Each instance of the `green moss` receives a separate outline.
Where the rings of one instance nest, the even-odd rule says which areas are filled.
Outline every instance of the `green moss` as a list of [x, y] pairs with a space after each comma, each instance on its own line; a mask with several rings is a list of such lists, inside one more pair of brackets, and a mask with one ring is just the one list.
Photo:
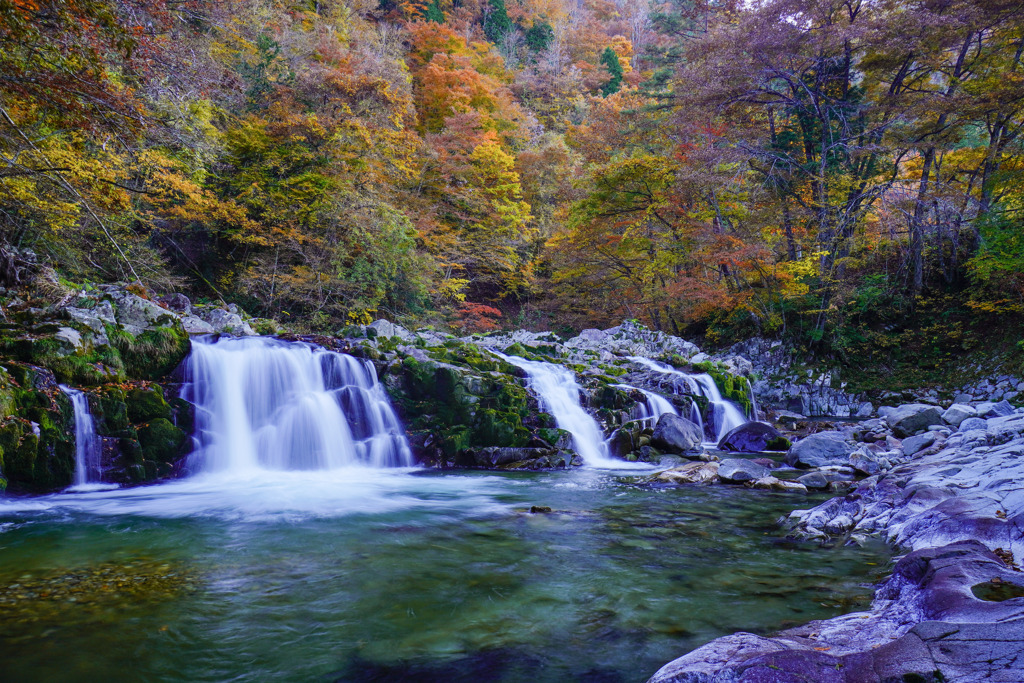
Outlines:
[[172, 410], [165, 400], [162, 388], [158, 385], [150, 385], [145, 387], [136, 388], [127, 393], [127, 411], [128, 417], [133, 423], [144, 422], [157, 418], [170, 419]]
[[191, 347], [189, 337], [180, 324], [147, 330], [136, 337], [120, 330], [110, 338], [112, 345], [120, 352], [127, 375], [134, 379], [157, 380], [173, 371], [189, 353]]
[[127, 405], [127, 395], [125, 390], [119, 387], [104, 387], [103, 389], [90, 395], [90, 409], [96, 422], [97, 428], [100, 433], [113, 435], [130, 427]]
[[767, 451], [788, 451], [792, 445], [790, 441], [784, 437], [776, 437], [768, 441], [765, 447]]
[[[137, 428], [139, 445], [141, 446], [143, 456], [145, 460], [164, 465], [172, 465], [183, 453], [183, 449], [187, 440], [187, 435], [165, 418], [156, 418]], [[158, 472], [158, 476], [162, 474]]]

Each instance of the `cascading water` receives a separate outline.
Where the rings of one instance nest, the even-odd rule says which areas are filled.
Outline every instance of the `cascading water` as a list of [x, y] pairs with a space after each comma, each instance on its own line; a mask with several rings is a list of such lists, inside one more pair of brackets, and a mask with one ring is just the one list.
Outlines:
[[89, 409], [88, 398], [83, 392], [64, 385], [58, 386], [69, 398], [72, 405], [75, 424], [75, 472], [73, 482], [73, 488], [83, 488], [101, 482], [102, 472], [101, 464], [102, 440], [96, 432], [94, 419]]
[[558, 365], [537, 361], [531, 361], [515, 356], [508, 356], [492, 350], [494, 354], [511, 364], [524, 370], [529, 378], [529, 385], [539, 397], [543, 406], [554, 418], [558, 427], [570, 433], [572, 437], [574, 448], [586, 465], [600, 467], [623, 467], [629, 464], [611, 457], [601, 429], [596, 421], [582, 407], [580, 401], [580, 388], [572, 371]]
[[[657, 372], [671, 376], [675, 382], [682, 382], [687, 390], [707, 398], [712, 408], [710, 424], [705, 426], [700, 419], [699, 413], [694, 406], [695, 422], [700, 425], [706, 434], [710, 431], [716, 443], [730, 431], [748, 421], [739, 408], [731, 402], [723, 398], [713, 378], [707, 374], [689, 375], [667, 365], [644, 357], [635, 356], [628, 359]], [[679, 389], [678, 384], [674, 384], [674, 388]]]
[[188, 463], [192, 471], [242, 473], [255, 470], [321, 470], [353, 465], [397, 467], [414, 465], [412, 455], [400, 424], [370, 363], [308, 344], [287, 342], [266, 338], [203, 338], [193, 339], [192, 352], [186, 364], [186, 384], [182, 396], [196, 406], [196, 448]]
[[637, 403], [637, 407], [640, 413], [635, 419], [642, 421], [646, 421], [651, 427], [655, 426], [660, 416], [666, 413], [678, 415], [678, 412], [672, 404], [664, 397], [659, 394], [629, 385], [620, 384], [618, 385], [612, 385], [617, 388], [629, 391], [640, 391], [645, 397], [646, 401], [642, 404]]

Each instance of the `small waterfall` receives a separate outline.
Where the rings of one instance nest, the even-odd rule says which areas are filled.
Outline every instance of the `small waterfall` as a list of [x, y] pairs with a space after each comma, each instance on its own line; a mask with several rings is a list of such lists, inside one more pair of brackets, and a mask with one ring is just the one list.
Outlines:
[[655, 426], [659, 417], [667, 412], [678, 416], [678, 412], [672, 404], [664, 397], [659, 394], [636, 387], [622, 384], [612, 385], [617, 388], [629, 391], [638, 391], [644, 394], [646, 400], [644, 404], [637, 404], [640, 414], [635, 418], [641, 421], [647, 421], [651, 427]]
[[196, 449], [188, 461], [192, 471], [242, 473], [255, 470], [320, 470], [352, 465], [390, 467], [414, 465], [413, 459], [401, 425], [369, 362], [300, 342], [291, 343], [269, 338], [203, 338], [193, 339], [192, 352], [185, 366], [187, 383], [182, 395], [196, 406]]
[[102, 446], [102, 439], [96, 432], [94, 419], [89, 409], [88, 398], [83, 392], [64, 385], [58, 386], [69, 398], [72, 405], [75, 424], [75, 472], [73, 482], [73, 488], [80, 488], [101, 482], [102, 474], [101, 464]]
[[[680, 382], [689, 391], [707, 398], [712, 407], [711, 424], [704, 425], [698, 414], [694, 422], [701, 426], [706, 435], [710, 432], [716, 444], [730, 431], [748, 421], [739, 408], [733, 403], [723, 398], [713, 378], [707, 374], [690, 375], [665, 364], [638, 356], [632, 356], [630, 360], [657, 372], [671, 376], [673, 380], [673, 385], [678, 391]], [[695, 406], [694, 413], [698, 413]]]
[[595, 419], [582, 408], [580, 401], [580, 388], [572, 371], [561, 366], [543, 362], [526, 360], [516, 356], [508, 356], [493, 350], [494, 354], [511, 364], [524, 370], [529, 378], [529, 385], [538, 396], [543, 406], [554, 418], [558, 426], [571, 434], [575, 450], [587, 465], [601, 467], [622, 467], [625, 462], [611, 457], [601, 429]]

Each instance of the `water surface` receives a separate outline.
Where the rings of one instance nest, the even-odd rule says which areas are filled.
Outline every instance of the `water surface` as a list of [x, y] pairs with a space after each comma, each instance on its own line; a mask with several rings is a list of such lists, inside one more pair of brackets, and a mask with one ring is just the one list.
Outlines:
[[[37, 498], [0, 498], [0, 648], [7, 680], [118, 681], [377, 681], [642, 682], [664, 663], [716, 637], [739, 630], [763, 633], [865, 607], [887, 556], [884, 549], [827, 548], [782, 542], [773, 521], [793, 508], [812, 504], [807, 497], [720, 487], [656, 488], [638, 485], [622, 473], [587, 470], [531, 474], [457, 473], [350, 468], [329, 472], [258, 473], [247, 479], [211, 476], [128, 490], [82, 492]], [[550, 506], [552, 513], [529, 513], [530, 506]]]

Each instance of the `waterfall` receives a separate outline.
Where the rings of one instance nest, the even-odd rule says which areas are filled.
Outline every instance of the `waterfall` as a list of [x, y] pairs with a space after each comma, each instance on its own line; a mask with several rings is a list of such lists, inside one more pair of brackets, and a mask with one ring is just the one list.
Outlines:
[[102, 472], [101, 465], [102, 443], [101, 437], [96, 433], [94, 419], [89, 409], [88, 398], [83, 392], [64, 385], [59, 385], [60, 389], [68, 396], [72, 404], [75, 427], [75, 472], [73, 482], [73, 488], [80, 488], [101, 482]]
[[674, 407], [666, 398], [657, 393], [628, 385], [618, 384], [613, 387], [629, 391], [638, 391], [644, 394], [646, 400], [644, 404], [637, 404], [638, 408], [641, 413], [636, 419], [649, 422], [651, 427], [655, 426], [660, 416], [666, 413], [678, 415], [678, 411]]
[[713, 436], [716, 444], [730, 431], [748, 421], [737, 405], [723, 398], [713, 378], [707, 374], [689, 375], [667, 365], [644, 357], [632, 356], [630, 360], [657, 372], [671, 376], [675, 382], [674, 386], [678, 389], [678, 382], [683, 383], [688, 391], [707, 398], [712, 408], [709, 425], [705, 426], [699, 418], [694, 421], [701, 426], [705, 433]]
[[492, 350], [494, 354], [511, 364], [524, 370], [528, 375], [530, 388], [537, 394], [544, 409], [553, 416], [558, 427], [571, 434], [575, 451], [581, 456], [586, 465], [602, 467], [622, 467], [626, 463], [610, 456], [602, 431], [595, 419], [582, 408], [580, 401], [580, 388], [572, 371], [561, 366], [543, 362], [526, 360], [516, 356], [508, 356]]
[[185, 366], [186, 382], [182, 396], [196, 406], [196, 448], [188, 463], [192, 471], [242, 473], [255, 470], [321, 470], [353, 465], [383, 467], [412, 466], [413, 458], [400, 423], [369, 362], [302, 342], [289, 342], [268, 338], [227, 338], [205, 337], [192, 340], [192, 352]]

